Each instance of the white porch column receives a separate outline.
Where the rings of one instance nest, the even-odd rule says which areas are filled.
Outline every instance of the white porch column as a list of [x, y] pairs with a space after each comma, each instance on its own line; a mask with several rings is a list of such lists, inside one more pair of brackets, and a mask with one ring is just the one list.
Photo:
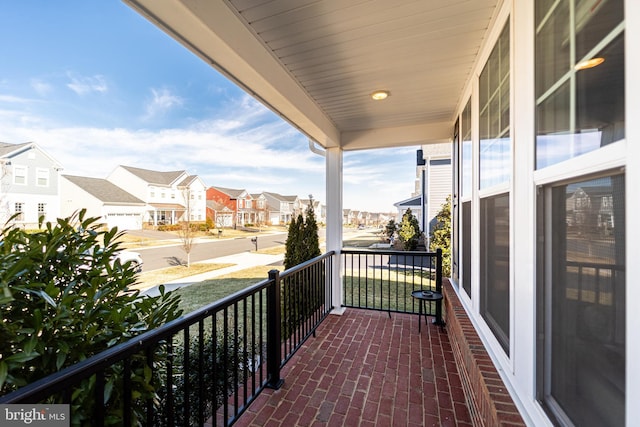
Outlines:
[[333, 261], [333, 273], [331, 278], [333, 285], [330, 304], [334, 307], [333, 314], [341, 314], [345, 312], [341, 305], [343, 298], [342, 291], [341, 256], [342, 240], [343, 172], [343, 152], [341, 148], [328, 148], [326, 151], [326, 197], [327, 201], [326, 224], [326, 251], [336, 251]]
[[637, 255], [640, 250], [640, 223], [636, 217], [640, 208], [640, 198], [637, 185], [640, 180], [640, 124], [637, 119], [640, 115], [640, 81], [634, 76], [640, 66], [640, 3], [636, 0], [624, 0], [626, 26], [625, 31], [625, 95], [626, 115], [625, 119], [627, 152], [625, 185], [626, 213], [625, 223], [626, 257], [625, 267], [626, 287], [626, 382], [626, 426], [633, 426], [640, 418], [640, 405], [636, 404], [640, 401], [640, 366], [638, 362], [640, 355], [640, 312], [637, 308], [640, 300], [640, 288], [637, 284], [640, 271]]

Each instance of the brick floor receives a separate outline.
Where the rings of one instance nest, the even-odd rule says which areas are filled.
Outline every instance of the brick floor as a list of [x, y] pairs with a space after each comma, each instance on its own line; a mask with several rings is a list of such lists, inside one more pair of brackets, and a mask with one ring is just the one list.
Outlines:
[[280, 372], [285, 384], [278, 390], [265, 390], [234, 425], [251, 427], [276, 426], [360, 426], [364, 427], [405, 426], [471, 426], [471, 419], [447, 333], [429, 322], [418, 331], [418, 319], [417, 315], [393, 314], [390, 319], [386, 312], [349, 309], [341, 316], [331, 315], [319, 327], [315, 338], [311, 337]]

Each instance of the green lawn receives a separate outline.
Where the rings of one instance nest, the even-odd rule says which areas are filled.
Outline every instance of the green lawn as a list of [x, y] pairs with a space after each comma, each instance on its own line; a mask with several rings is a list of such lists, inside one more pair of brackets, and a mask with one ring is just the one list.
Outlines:
[[[229, 274], [181, 288], [175, 291], [181, 297], [180, 307], [187, 313], [225, 297], [268, 278], [268, 272], [276, 267], [270, 266], [259, 266]], [[277, 268], [282, 271], [282, 267]]]

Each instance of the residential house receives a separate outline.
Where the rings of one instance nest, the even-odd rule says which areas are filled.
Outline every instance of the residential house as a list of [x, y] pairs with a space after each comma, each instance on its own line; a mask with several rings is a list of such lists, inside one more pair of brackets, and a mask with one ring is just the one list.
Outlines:
[[438, 144], [432, 144], [423, 146], [420, 150], [417, 150], [417, 160], [415, 190], [412, 196], [421, 196], [421, 207], [420, 211], [424, 213], [419, 220], [421, 230], [422, 230], [428, 238], [437, 223], [436, 217], [441, 210], [443, 205], [447, 202], [447, 198], [452, 194], [452, 180], [451, 147], [451, 143], [442, 143]]
[[225, 206], [231, 210], [234, 214], [233, 223], [233, 227], [241, 226], [254, 223], [256, 216], [256, 212], [253, 207], [253, 199], [249, 193], [243, 189], [233, 189], [227, 188], [210, 186], [206, 191], [206, 200], [213, 201]]
[[311, 202], [313, 202], [313, 206], [316, 222], [320, 223], [324, 222], [323, 212], [323, 208], [319, 200], [311, 199], [298, 199], [299, 205], [303, 216], [306, 220], [306, 212]]
[[62, 175], [60, 182], [61, 204], [60, 210], [61, 216], [66, 217], [82, 209], [86, 209], [86, 217], [98, 217], [109, 228], [117, 227], [121, 230], [135, 230], [142, 229], [143, 220], [146, 210], [146, 203], [106, 179], [67, 175]]
[[398, 225], [402, 220], [403, 216], [408, 209], [410, 209], [412, 214], [414, 215], [420, 224], [422, 224], [422, 195], [417, 195], [404, 200], [394, 203], [397, 210], [395, 220]]
[[[444, 285], [445, 293], [459, 299], [477, 348], [483, 345], [497, 374], [491, 378], [495, 400], [513, 398], [526, 425], [635, 425], [640, 416], [640, 355], [640, 310], [634, 309], [640, 293], [634, 279], [640, 276], [640, 265], [633, 257], [640, 252], [640, 223], [630, 215], [640, 210], [640, 125], [640, 81], [634, 77], [640, 63], [640, 3], [636, 0], [493, 0], [396, 2], [335, 2], [318, 0], [301, 9], [297, 0], [282, 0], [277, 13], [256, 1], [232, 2], [124, 0], [134, 8], [301, 131], [325, 153], [327, 212], [326, 247], [337, 267], [341, 265], [343, 209], [343, 152], [452, 142], [452, 274]], [[576, 188], [605, 186], [614, 221], [608, 236], [575, 233], [567, 224], [575, 216], [566, 202]], [[329, 294], [336, 314], [344, 313], [342, 289], [334, 287]], [[452, 356], [464, 368], [467, 360], [454, 339]], [[587, 243], [598, 240], [601, 251], [589, 252]], [[340, 268], [332, 276], [334, 283], [341, 283]], [[479, 415], [490, 414], [482, 405]]]
[[285, 196], [272, 192], [263, 192], [267, 205], [268, 217], [268, 221], [273, 225], [282, 225], [287, 224], [301, 212], [299, 205], [299, 200], [297, 196]]
[[268, 207], [266, 196], [261, 193], [250, 194], [253, 201], [254, 213], [254, 224], [259, 226], [267, 224], [268, 212], [267, 205]]
[[195, 221], [205, 221], [206, 209], [205, 186], [199, 177], [190, 175], [184, 170], [164, 172], [119, 165], [108, 175], [107, 180], [124, 189], [139, 199], [144, 200], [147, 206], [144, 218], [144, 222], [154, 226], [164, 224], [176, 224], [180, 221], [190, 220]]
[[219, 229], [224, 228], [229, 228], [233, 227], [234, 223], [235, 213], [233, 209], [229, 207], [222, 203], [212, 200], [206, 200], [206, 218], [211, 219], [215, 227]]
[[59, 217], [60, 209], [60, 172], [62, 168], [60, 164], [36, 144], [32, 142], [18, 144], [0, 143], [0, 220], [3, 224], [13, 217], [12, 223], [27, 228], [37, 228], [41, 218], [45, 221], [54, 221]]

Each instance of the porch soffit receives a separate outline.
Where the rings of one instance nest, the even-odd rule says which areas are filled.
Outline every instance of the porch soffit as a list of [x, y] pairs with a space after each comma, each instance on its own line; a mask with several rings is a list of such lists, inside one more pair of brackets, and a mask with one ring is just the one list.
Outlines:
[[[456, 109], [500, 0], [384, 0], [270, 0], [123, 0], [223, 74], [325, 148], [338, 146], [348, 150], [417, 145], [448, 140], [451, 136]], [[376, 89], [386, 89], [392, 94], [384, 101], [374, 103], [369, 96]]]

